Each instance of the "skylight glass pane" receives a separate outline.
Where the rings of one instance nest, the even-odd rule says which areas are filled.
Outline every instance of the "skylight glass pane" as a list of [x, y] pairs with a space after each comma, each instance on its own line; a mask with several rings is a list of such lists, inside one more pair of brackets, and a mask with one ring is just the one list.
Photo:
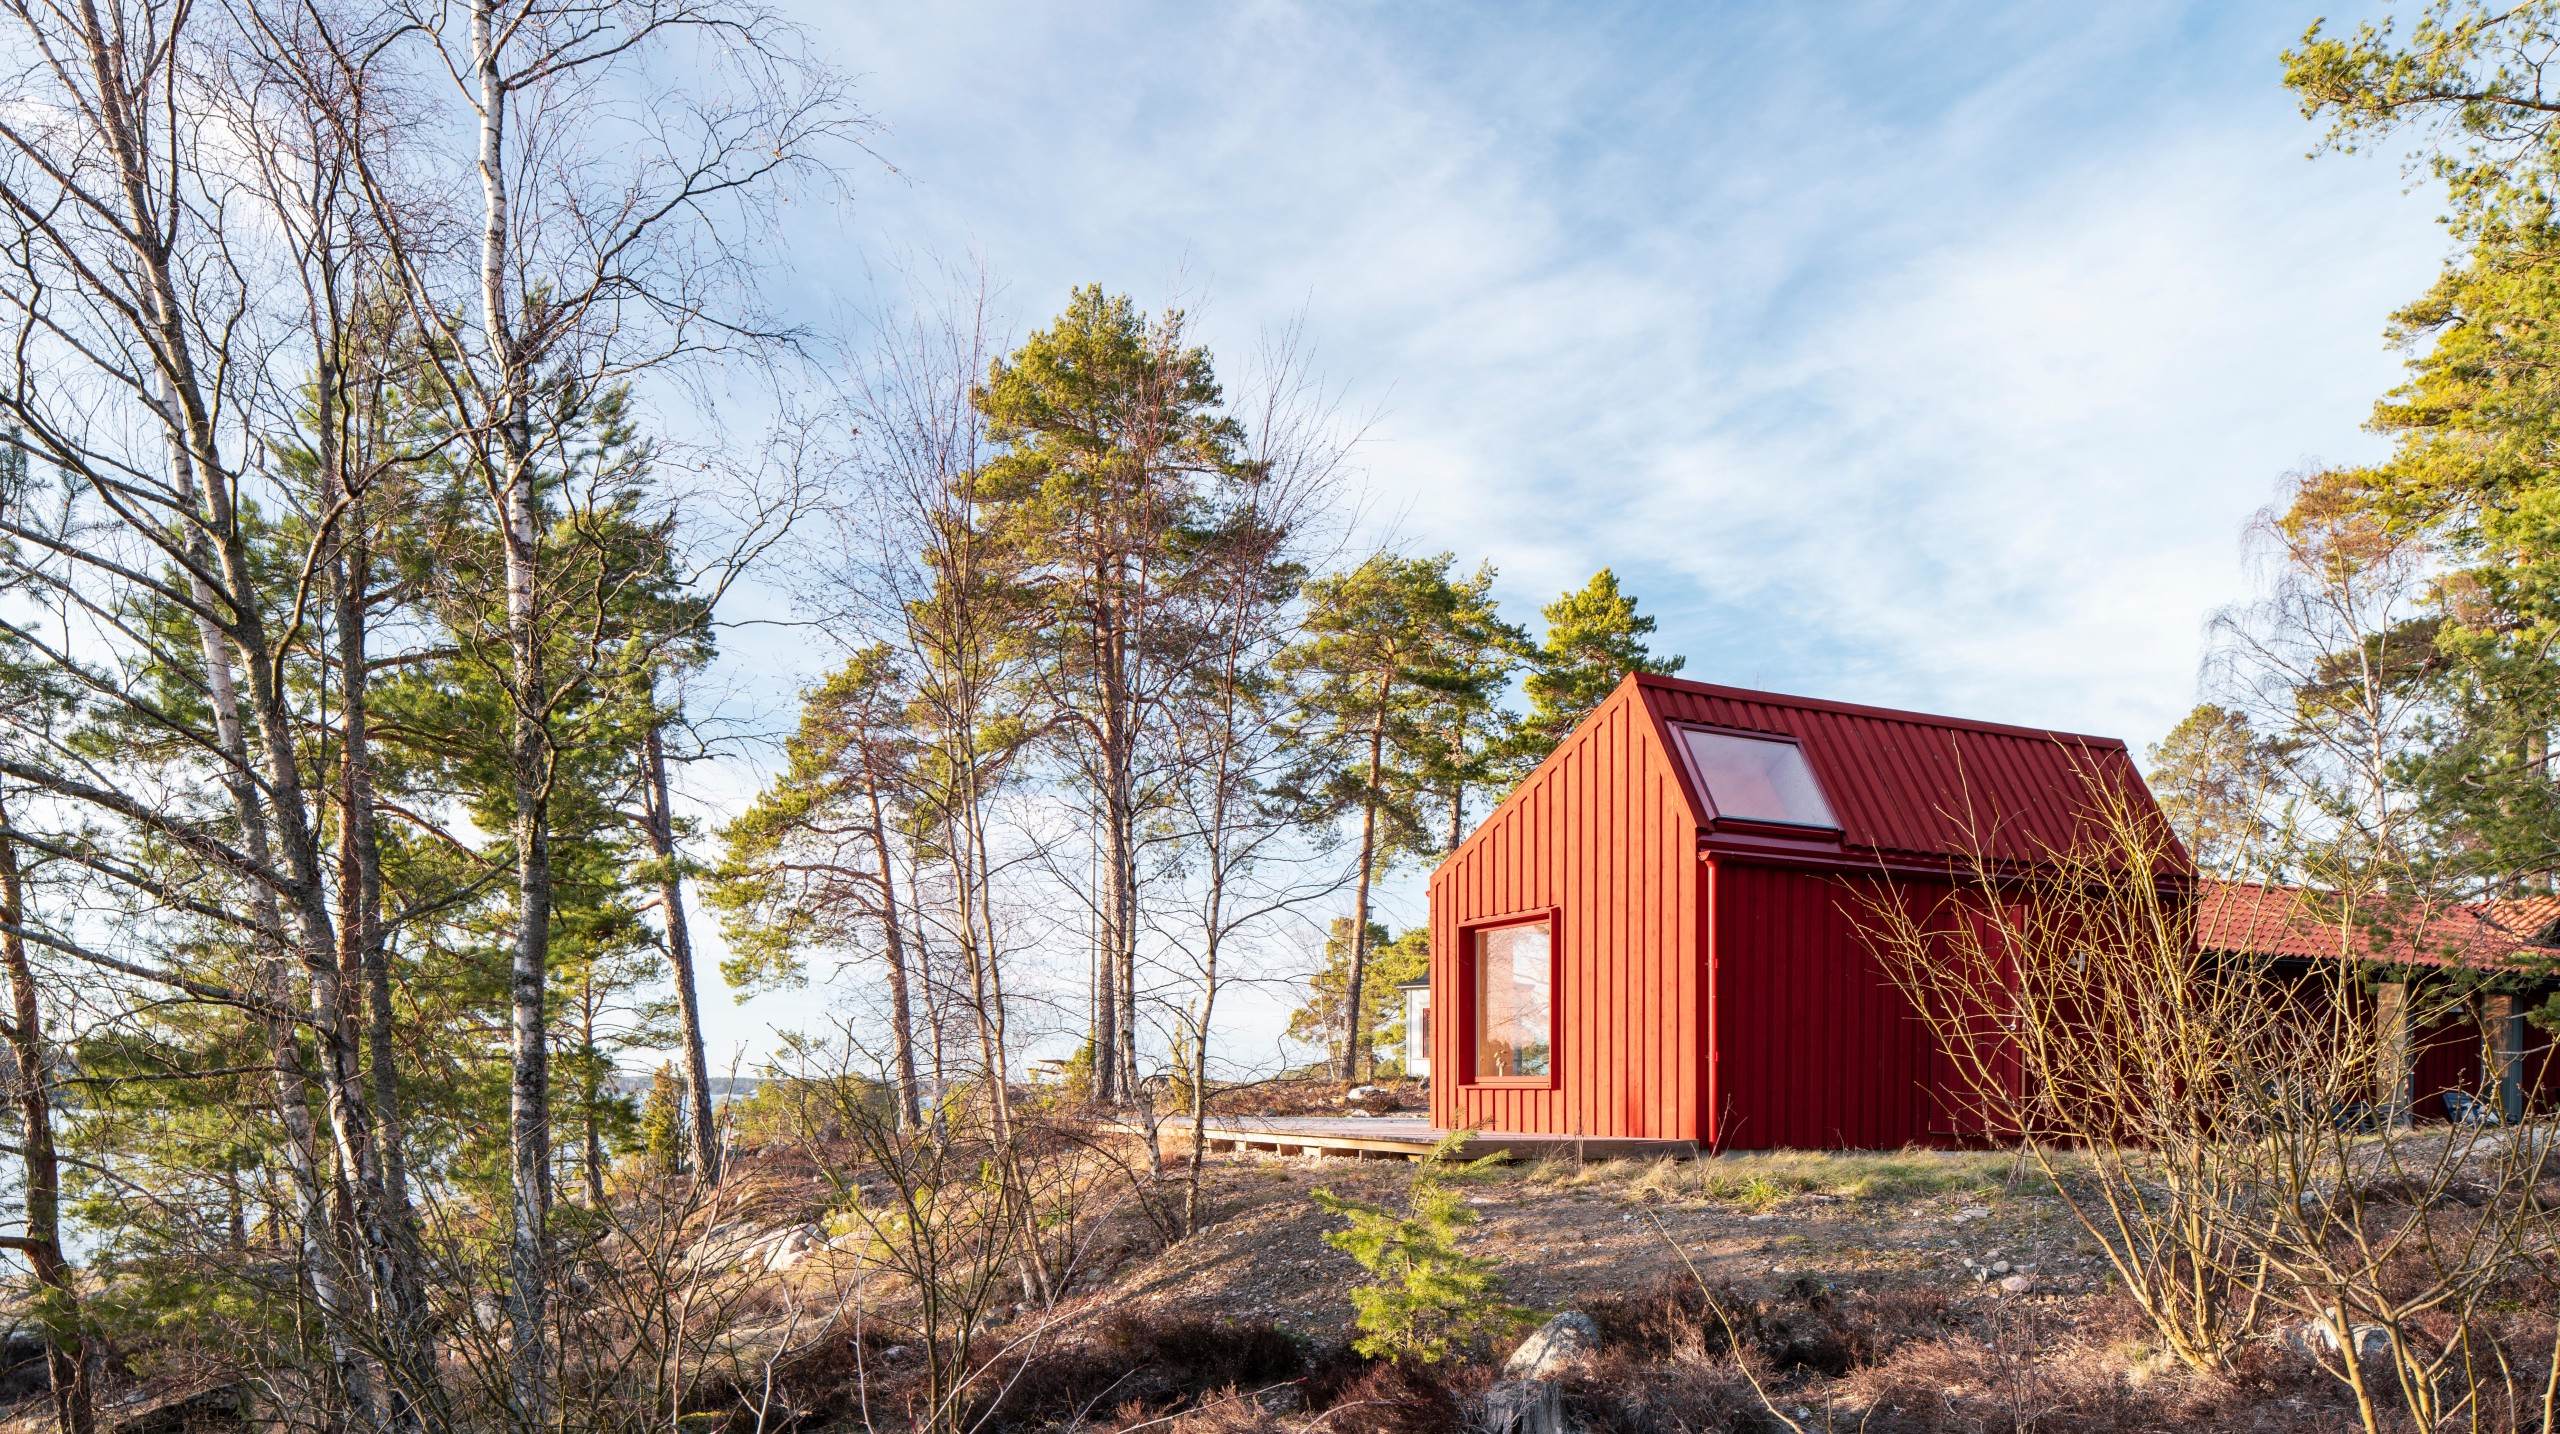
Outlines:
[[1799, 748], [1794, 743], [1697, 730], [1682, 733], [1718, 818], [1770, 822], [1826, 828], [1838, 826]]

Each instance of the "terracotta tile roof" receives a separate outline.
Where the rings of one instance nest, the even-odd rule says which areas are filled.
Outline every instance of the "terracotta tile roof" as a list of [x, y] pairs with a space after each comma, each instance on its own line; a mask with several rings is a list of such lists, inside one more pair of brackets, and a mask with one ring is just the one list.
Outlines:
[[2529, 958], [2560, 959], [2560, 951], [2538, 945], [2535, 939], [2549, 922], [2527, 927], [2512, 924], [2531, 920], [2530, 902], [2552, 901], [2555, 913], [2560, 913], [2560, 902], [2549, 898], [2446, 908], [2427, 915], [2392, 911], [2380, 901], [2367, 901], [2351, 922], [2344, 897], [2307, 888], [2210, 881], [2201, 884], [2197, 939], [2206, 949], [2244, 952], [2263, 956], [2321, 959], [2350, 953], [2354, 959], [2381, 963], [2495, 969]]
[[2504, 899], [2484, 903], [2478, 908], [2484, 919], [2523, 940], [2551, 944], [2560, 933], [2553, 929], [2560, 926], [2560, 895], [2538, 895]]

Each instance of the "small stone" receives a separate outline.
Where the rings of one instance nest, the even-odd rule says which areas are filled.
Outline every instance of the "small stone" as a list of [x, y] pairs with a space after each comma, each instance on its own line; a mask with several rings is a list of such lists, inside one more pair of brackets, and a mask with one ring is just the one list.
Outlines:
[[1951, 1218], [1957, 1223], [1965, 1223], [1988, 1218], [1992, 1211], [1985, 1205], [1970, 1205], [1957, 1210]]
[[2024, 1274], [2012, 1274], [1999, 1281], [1999, 1289], [2006, 1295], [2021, 1295], [2030, 1292], [2034, 1287], [2034, 1282], [2031, 1277]]
[[[2310, 1354], [2337, 1357], [2342, 1352], [2336, 1335], [2327, 1321], [2315, 1320], [2307, 1322], [2295, 1331], [2291, 1341]], [[2349, 1334], [2359, 1362], [2388, 1357], [2390, 1350], [2390, 1337], [2387, 1329], [2374, 1325], [2352, 1325]]]
[[1587, 1314], [1569, 1310], [1555, 1315], [1519, 1345], [1504, 1364], [1505, 1378], [1519, 1380], [1544, 1380], [1588, 1361], [1598, 1353], [1600, 1338], [1597, 1325]]
[[2003, 1258], [1992, 1263], [1990, 1267], [1993, 1274], [2006, 1275], [2012, 1272], [2012, 1264]]

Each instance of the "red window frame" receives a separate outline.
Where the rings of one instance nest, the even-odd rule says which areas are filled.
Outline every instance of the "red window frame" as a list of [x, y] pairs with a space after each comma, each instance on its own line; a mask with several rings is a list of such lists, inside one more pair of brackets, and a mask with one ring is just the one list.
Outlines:
[[[1458, 990], [1461, 1019], [1458, 1031], [1461, 1085], [1487, 1089], [1557, 1089], [1562, 1065], [1565, 997], [1561, 975], [1561, 908], [1548, 907], [1465, 922], [1460, 927]], [[1547, 1071], [1540, 1075], [1488, 1076], [1479, 1072], [1479, 973], [1481, 936], [1490, 931], [1539, 923], [1547, 928], [1550, 1000]]]

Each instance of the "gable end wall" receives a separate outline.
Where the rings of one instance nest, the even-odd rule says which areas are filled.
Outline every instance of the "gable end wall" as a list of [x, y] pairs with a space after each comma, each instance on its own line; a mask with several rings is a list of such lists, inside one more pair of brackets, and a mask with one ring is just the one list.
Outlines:
[[[1622, 685], [1434, 873], [1430, 884], [1433, 1003], [1433, 1122], [1436, 1126], [1618, 1138], [1699, 1139], [1704, 1032], [1696, 820], [1654, 719], [1630, 682]], [[1461, 941], [1477, 923], [1551, 908], [1556, 912], [1555, 1079], [1550, 1089], [1461, 1085], [1465, 1031]]]

